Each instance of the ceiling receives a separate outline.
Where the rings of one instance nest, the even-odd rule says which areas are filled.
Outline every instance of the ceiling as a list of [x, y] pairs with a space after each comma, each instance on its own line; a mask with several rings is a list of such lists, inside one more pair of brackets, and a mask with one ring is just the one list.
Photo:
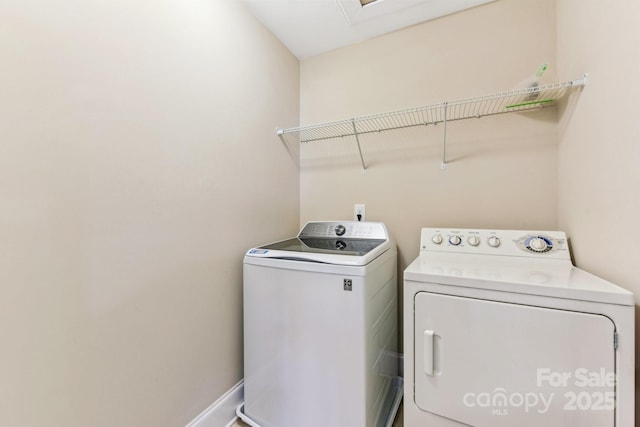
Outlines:
[[249, 7], [257, 18], [279, 38], [298, 58], [302, 59], [344, 46], [364, 41], [371, 38], [403, 28], [496, 0], [377, 0], [364, 6], [357, 0], [243, 0]]

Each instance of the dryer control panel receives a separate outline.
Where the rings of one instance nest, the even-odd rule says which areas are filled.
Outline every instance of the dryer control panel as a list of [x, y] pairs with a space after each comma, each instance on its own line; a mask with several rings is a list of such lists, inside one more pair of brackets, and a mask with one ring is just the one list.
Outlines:
[[565, 233], [560, 231], [505, 230], [480, 229], [422, 228], [420, 251], [475, 254], [482, 255], [492, 255], [562, 259], [571, 260]]

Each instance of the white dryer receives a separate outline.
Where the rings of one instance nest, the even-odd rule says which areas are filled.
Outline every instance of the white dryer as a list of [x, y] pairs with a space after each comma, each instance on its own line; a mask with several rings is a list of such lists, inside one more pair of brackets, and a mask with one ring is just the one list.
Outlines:
[[402, 383], [398, 376], [397, 351], [397, 255], [395, 243], [382, 223], [368, 222], [311, 222], [304, 226], [297, 237], [249, 250], [244, 259], [244, 408], [238, 415], [251, 425], [266, 427], [347, 427], [383, 427], [391, 424], [402, 395]]
[[420, 256], [404, 270], [404, 309], [405, 391], [404, 422], [406, 427], [432, 426], [437, 427], [472, 426], [477, 427], [526, 426], [632, 427], [634, 423], [634, 299], [630, 292], [573, 266], [565, 234], [561, 232], [424, 228], [421, 234]]

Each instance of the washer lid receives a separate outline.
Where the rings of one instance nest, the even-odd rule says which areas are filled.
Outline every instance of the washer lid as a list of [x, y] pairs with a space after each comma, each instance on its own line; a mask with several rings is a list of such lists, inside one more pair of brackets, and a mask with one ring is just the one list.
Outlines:
[[302, 237], [298, 238], [294, 238], [259, 247], [258, 249], [287, 251], [294, 252], [314, 253], [344, 255], [362, 256], [368, 253], [385, 242], [385, 240], [371, 239], [351, 239], [329, 238], [309, 238]]
[[365, 265], [391, 247], [390, 239], [385, 226], [381, 223], [348, 221], [344, 222], [311, 222], [306, 224], [300, 232], [297, 237], [265, 245], [249, 250], [246, 255], [250, 257], [255, 257], [306, 261], [342, 265]]
[[404, 280], [480, 289], [545, 296], [586, 301], [624, 305], [634, 305], [633, 293], [574, 266], [563, 260], [546, 260], [542, 262], [537, 259], [463, 254], [422, 252], [418, 258], [404, 270]]

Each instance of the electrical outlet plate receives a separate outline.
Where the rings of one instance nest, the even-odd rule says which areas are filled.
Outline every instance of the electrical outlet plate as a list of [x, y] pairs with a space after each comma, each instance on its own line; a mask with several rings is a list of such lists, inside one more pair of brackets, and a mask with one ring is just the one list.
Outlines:
[[[354, 220], [356, 221], [360, 220], [361, 221], [365, 221], [365, 205], [363, 204], [355, 204], [354, 207]], [[360, 215], [360, 219], [358, 219], [358, 215]]]

